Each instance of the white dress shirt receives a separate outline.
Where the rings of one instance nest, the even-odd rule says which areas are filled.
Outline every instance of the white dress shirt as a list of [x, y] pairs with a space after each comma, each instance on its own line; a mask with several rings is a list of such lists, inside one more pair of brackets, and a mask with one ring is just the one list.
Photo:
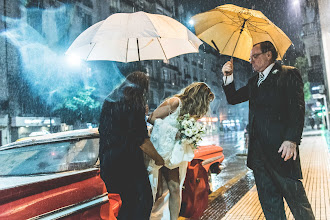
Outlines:
[[[223, 76], [224, 85], [226, 86], [233, 82], [234, 79], [233, 74], [230, 75], [226, 77], [227, 76]], [[264, 76], [264, 80], [262, 81], [266, 80], [266, 79], [274, 65], [276, 64], [274, 63], [271, 64], [262, 72]]]

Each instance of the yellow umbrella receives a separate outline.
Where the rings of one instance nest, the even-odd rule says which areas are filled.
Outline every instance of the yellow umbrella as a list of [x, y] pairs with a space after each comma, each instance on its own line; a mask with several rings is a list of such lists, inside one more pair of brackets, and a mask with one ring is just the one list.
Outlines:
[[195, 24], [196, 35], [201, 39], [223, 54], [249, 61], [250, 56], [250, 52], [254, 44], [265, 41], [271, 41], [277, 50], [279, 55], [278, 59], [282, 59], [285, 53], [292, 43], [285, 33], [268, 19], [262, 12], [255, 10], [243, 8], [232, 4], [226, 4], [206, 12], [198, 14], [192, 17]]

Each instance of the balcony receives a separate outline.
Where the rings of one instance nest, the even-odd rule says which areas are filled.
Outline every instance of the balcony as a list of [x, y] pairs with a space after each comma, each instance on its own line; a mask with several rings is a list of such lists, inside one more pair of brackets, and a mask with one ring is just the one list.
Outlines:
[[157, 1], [153, 4], [155, 4], [155, 7], [156, 11], [162, 11], [164, 15], [165, 15], [169, 16], [173, 14], [173, 12], [171, 6], [167, 4], [162, 4], [162, 2], [161, 1]]
[[121, 3], [124, 3], [128, 5], [133, 6], [133, 5], [135, 2], [135, 0], [121, 0]]
[[175, 71], [179, 71], [179, 68], [171, 64], [163, 63], [163, 67], [165, 67]]

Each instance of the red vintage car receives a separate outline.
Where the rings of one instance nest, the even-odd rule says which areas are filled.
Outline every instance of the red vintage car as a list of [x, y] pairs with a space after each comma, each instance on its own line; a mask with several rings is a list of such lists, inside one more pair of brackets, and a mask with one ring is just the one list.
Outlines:
[[[100, 176], [98, 155], [99, 141], [99, 135], [97, 129], [84, 129], [47, 135], [34, 138], [5, 145], [0, 147], [0, 219], [12, 220], [23, 219], [56, 219], [60, 218], [67, 219], [115, 219], [120, 208], [121, 202], [119, 195], [115, 194], [108, 194], [104, 184]], [[194, 160], [200, 160], [207, 171], [211, 170], [215, 171], [219, 170], [219, 166], [224, 159], [221, 147], [212, 145], [213, 146], [201, 146], [196, 151]]]

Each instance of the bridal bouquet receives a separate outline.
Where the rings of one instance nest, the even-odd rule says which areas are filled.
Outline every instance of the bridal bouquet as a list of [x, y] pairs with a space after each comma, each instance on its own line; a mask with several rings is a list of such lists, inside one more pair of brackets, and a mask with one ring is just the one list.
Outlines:
[[201, 137], [205, 132], [205, 127], [200, 123], [199, 123], [193, 118], [188, 114], [186, 114], [178, 118], [179, 125], [179, 129], [181, 141], [181, 143], [189, 145], [191, 145], [193, 149], [196, 149], [198, 145], [196, 144], [203, 139]]

